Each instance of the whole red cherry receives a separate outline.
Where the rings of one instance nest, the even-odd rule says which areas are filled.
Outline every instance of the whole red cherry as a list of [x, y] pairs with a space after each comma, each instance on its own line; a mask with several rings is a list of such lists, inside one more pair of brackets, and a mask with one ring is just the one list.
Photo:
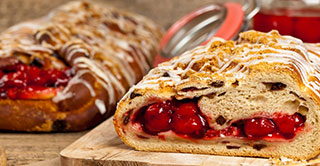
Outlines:
[[174, 113], [173, 112], [171, 126], [173, 131], [179, 134], [186, 134], [192, 137], [194, 137], [198, 138], [203, 137], [208, 127], [207, 126], [206, 120], [200, 115], [196, 104], [192, 102], [182, 104]]
[[248, 138], [250, 139], [254, 139], [263, 137], [268, 135], [275, 131], [276, 127], [273, 121], [269, 119], [265, 118], [254, 118], [246, 120], [245, 119], [244, 126], [244, 131]]
[[145, 112], [144, 115], [144, 125], [146, 130], [154, 134], [165, 131], [168, 131], [170, 128], [171, 117], [173, 110], [169, 102], [159, 102], [161, 103], [156, 103], [149, 106]]

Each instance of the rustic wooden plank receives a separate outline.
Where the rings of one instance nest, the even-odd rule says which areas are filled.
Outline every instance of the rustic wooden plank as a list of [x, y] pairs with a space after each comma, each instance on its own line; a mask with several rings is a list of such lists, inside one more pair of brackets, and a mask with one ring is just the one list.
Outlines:
[[47, 160], [38, 162], [35, 162], [24, 166], [60, 166], [60, 158], [58, 157], [56, 158]]
[[59, 157], [59, 152], [68, 145], [86, 133], [87, 132], [61, 133], [49, 133], [41, 134], [31, 133], [33, 134], [27, 133], [0, 133], [0, 144], [5, 148], [7, 155], [7, 165], [10, 166], [22, 165], [54, 158]]
[[1, 145], [0, 147], [0, 166], [6, 166], [6, 154], [4, 149]]
[[61, 166], [78, 166], [93, 165], [116, 166], [133, 166], [137, 165], [160, 166], [168, 165], [177, 166], [196, 166], [200, 165], [204, 166], [215, 165], [249, 165], [267, 165], [271, 162], [267, 159], [243, 157], [233, 157], [210, 155], [179, 153], [148, 152], [137, 151], [123, 144], [113, 127], [112, 118], [110, 118], [88, 133], [61, 151]]

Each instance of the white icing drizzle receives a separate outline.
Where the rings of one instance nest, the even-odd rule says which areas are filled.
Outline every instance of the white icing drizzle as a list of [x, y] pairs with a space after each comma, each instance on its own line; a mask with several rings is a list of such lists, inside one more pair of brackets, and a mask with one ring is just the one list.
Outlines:
[[83, 80], [82, 81], [83, 85], [85, 85], [89, 91], [92, 97], [95, 97], [96, 95], [96, 94], [93, 88], [87, 81]]
[[[171, 61], [160, 64], [157, 68], [153, 69], [135, 86], [130, 89], [130, 93], [136, 89], [159, 89], [161, 85], [165, 84], [168, 87], [176, 88], [180, 84], [190, 81], [189, 79], [191, 75], [195, 75], [204, 74], [196, 77], [205, 80], [211, 80], [215, 79], [215, 75], [219, 75], [224, 77], [228, 80], [240, 79], [246, 77], [248, 74], [250, 66], [265, 63], [280, 63], [285, 65], [279, 65], [280, 68], [289, 68], [300, 76], [304, 86], [309, 89], [320, 98], [320, 45], [304, 44], [301, 40], [288, 36], [280, 36], [277, 31], [272, 31], [268, 33], [264, 33], [253, 31], [241, 33], [238, 42], [224, 40], [219, 38], [215, 38], [205, 46], [200, 46], [192, 50], [186, 52], [182, 55], [171, 60]], [[163, 73], [168, 73], [171, 77], [163, 77]], [[201, 66], [197, 69], [192, 68], [196, 65]]]
[[[67, 61], [70, 61], [74, 55], [75, 53], [80, 52], [84, 53], [85, 55], [89, 55], [88, 51], [82, 48], [81, 47], [81, 46], [78, 47], [75, 46], [78, 46], [79, 45], [74, 45], [73, 44], [72, 49], [68, 54], [67, 52], [67, 59], [66, 57]], [[75, 49], [74, 47], [76, 47]]]
[[[115, 88], [118, 88], [121, 92], [123, 95], [125, 92], [125, 90], [123, 86], [110, 72], [110, 71], [99, 68], [98, 64], [95, 64], [95, 61], [93, 61], [89, 59], [84, 57], [79, 57], [81, 58], [77, 58], [74, 62], [75, 64], [79, 64], [78, 66], [83, 65], [80, 67], [88, 68], [92, 71], [94, 71], [94, 75], [95, 74], [103, 80], [106, 84], [103, 84], [107, 90], [110, 100], [109, 99], [109, 104], [110, 104], [116, 101], [114, 101]], [[117, 87], [113, 87], [113, 85], [117, 85]]]
[[106, 112], [106, 107], [104, 103], [105, 102], [99, 99], [96, 99], [95, 102], [96, 107], [97, 107], [101, 114], [105, 114]]
[[82, 71], [78, 71], [74, 77], [70, 80], [68, 84], [63, 90], [58, 92], [56, 96], [53, 98], [53, 102], [56, 102], [57, 103], [63, 100], [69, 99], [69, 98], [73, 97], [73, 95], [69, 90], [71, 87], [72, 86], [79, 83], [83, 83], [84, 81], [81, 77], [83, 74], [91, 72], [88, 70], [80, 70]]
[[[95, 103], [102, 114], [106, 112], [106, 108], [114, 104], [126, 91], [128, 87], [136, 83], [138, 76], [143, 75], [150, 69], [151, 61], [161, 34], [161, 30], [153, 23], [143, 17], [131, 13], [127, 13], [110, 7], [106, 8], [86, 2], [81, 2], [71, 2], [49, 13], [49, 15], [35, 21], [23, 23], [12, 27], [0, 35], [0, 57], [7, 57], [12, 55], [16, 51], [29, 54], [44, 53], [50, 55], [57, 51], [69, 63], [80, 68], [69, 82], [68, 85], [53, 98], [53, 102], [60, 102], [64, 100], [72, 98], [74, 94], [69, 91], [72, 86], [76, 84], [82, 84], [89, 90], [91, 97], [96, 97], [95, 87], [82, 78], [83, 73], [91, 72], [98, 83], [102, 85], [108, 95], [109, 102], [106, 107], [104, 100], [96, 99]], [[84, 53], [86, 57], [74, 55], [79, 52]], [[60, 64], [52, 62], [52, 65], [61, 68]], [[136, 72], [136, 68], [140, 69], [142, 73]], [[112, 67], [112, 71], [107, 69]], [[138, 64], [136, 67], [132, 64]]]
[[57, 103], [63, 100], [69, 99], [70, 98], [74, 96], [72, 95], [75, 95], [70, 92], [64, 93], [60, 91], [59, 91], [56, 96], [51, 100], [56, 103]]

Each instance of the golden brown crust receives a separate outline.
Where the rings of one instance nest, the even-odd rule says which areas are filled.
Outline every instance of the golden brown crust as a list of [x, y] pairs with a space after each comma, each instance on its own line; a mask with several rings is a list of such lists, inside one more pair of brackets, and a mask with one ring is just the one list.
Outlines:
[[114, 113], [115, 104], [119, 100], [129, 87], [141, 79], [144, 74], [150, 69], [156, 51], [156, 47], [162, 33], [161, 29], [151, 21], [141, 16], [109, 7], [101, 7], [100, 5], [77, 1], [66, 4], [53, 11], [47, 16], [40, 19], [16, 25], [1, 34], [0, 39], [0, 67], [22, 63], [30, 65], [35, 59], [42, 64], [44, 70], [53, 68], [61, 70], [67, 67], [71, 68], [73, 75], [66, 87], [59, 91], [54, 98], [46, 100], [12, 100], [4, 98], [0, 99], [0, 130], [31, 131], [77, 131], [89, 128], [97, 124]]
[[[24, 131], [46, 131], [44, 132], [53, 131], [79, 131], [84, 130], [96, 125], [104, 119], [110, 116], [113, 112], [111, 111], [105, 114], [101, 115], [98, 109], [94, 104], [95, 98], [90, 98], [85, 105], [81, 105], [81, 107], [72, 110], [62, 111], [66, 108], [62, 108], [58, 105], [50, 100], [12, 100], [8, 99], [0, 100], [0, 111], [1, 109], [0, 117], [1, 121], [0, 122], [1, 129], [7, 130]], [[101, 86], [100, 88], [101, 90], [99, 95], [105, 95]]]
[[[182, 152], [242, 156], [275, 157], [285, 156], [297, 159], [310, 159], [320, 153], [319, 146], [319, 133], [320, 129], [318, 124], [320, 115], [319, 80], [319, 67], [320, 53], [298, 39], [290, 37], [281, 36], [275, 31], [264, 33], [253, 31], [249, 31], [241, 34], [237, 42], [216, 38], [207, 45], [198, 47], [187, 52], [182, 55], [160, 65], [149, 72], [136, 86], [132, 87], [118, 104], [114, 119], [115, 129], [124, 143], [138, 150], [151, 151]], [[198, 98], [198, 105], [203, 114], [207, 113], [209, 119], [215, 119], [217, 115], [225, 115], [231, 117], [230, 120], [244, 119], [265, 111], [270, 114], [280, 111], [292, 115], [299, 109], [282, 109], [286, 101], [297, 101], [308, 106], [308, 113], [304, 114], [307, 118], [306, 124], [310, 126], [305, 128], [303, 134], [298, 135], [293, 140], [283, 143], [268, 142], [268, 148], [260, 150], [255, 149], [250, 143], [244, 141], [238, 149], [228, 149], [226, 145], [212, 140], [201, 140], [191, 141], [177, 138], [168, 131], [161, 133], [170, 135], [164, 140], [152, 135], [147, 134], [140, 130], [138, 125], [131, 121], [133, 117], [126, 121], [128, 113], [134, 114], [142, 107], [161, 101], [171, 100], [174, 98], [180, 100]], [[287, 85], [286, 91], [268, 92], [268, 88], [262, 83], [280, 81]], [[204, 102], [204, 98], [211, 94], [219, 94], [224, 92], [231, 93], [238, 94], [227, 98], [209, 99]], [[249, 98], [255, 95], [267, 99], [276, 96], [278, 100], [270, 100], [258, 103]], [[220, 101], [227, 101], [219, 106], [219, 111], [210, 107]], [[236, 101], [248, 102], [258, 109], [249, 109], [249, 106]], [[223, 81], [225, 86], [215, 87], [217, 81]], [[237, 80], [240, 85], [232, 86]], [[138, 135], [142, 135], [145, 139], [141, 139]], [[283, 101], [279, 105], [276, 101]], [[185, 89], [193, 89], [189, 92]], [[307, 152], [297, 153], [303, 150]], [[273, 107], [267, 105], [277, 105]], [[232, 143], [240, 143], [236, 141]]]

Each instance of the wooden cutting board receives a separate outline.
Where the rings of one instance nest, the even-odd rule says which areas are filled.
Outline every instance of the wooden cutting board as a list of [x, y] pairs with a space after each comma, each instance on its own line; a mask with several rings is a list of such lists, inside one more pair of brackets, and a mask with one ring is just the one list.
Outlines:
[[0, 145], [0, 166], [6, 166], [6, 156], [4, 148]]
[[60, 152], [61, 166], [89, 166], [93, 165], [114, 166], [135, 166], [139, 165], [158, 166], [163, 165], [182, 166], [212, 166], [217, 165], [221, 166], [238, 165], [254, 166], [259, 165], [271, 165], [269, 159], [237, 157], [232, 157], [209, 155], [190, 154], [182, 153], [170, 153], [137, 151], [129, 147], [122, 142], [115, 131], [112, 122], [112, 118], [110, 118], [82, 137]]

